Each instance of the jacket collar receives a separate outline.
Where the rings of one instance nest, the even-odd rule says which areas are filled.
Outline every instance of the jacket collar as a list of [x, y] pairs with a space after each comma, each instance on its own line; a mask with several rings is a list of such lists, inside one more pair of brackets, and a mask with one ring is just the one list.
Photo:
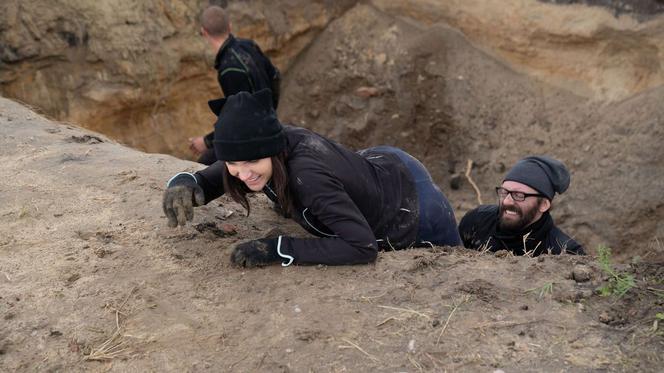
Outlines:
[[215, 63], [214, 65], [215, 69], [219, 69], [221, 62], [222, 57], [226, 50], [232, 46], [235, 43], [236, 39], [233, 34], [229, 34], [229, 35], [219, 49], [215, 58]]

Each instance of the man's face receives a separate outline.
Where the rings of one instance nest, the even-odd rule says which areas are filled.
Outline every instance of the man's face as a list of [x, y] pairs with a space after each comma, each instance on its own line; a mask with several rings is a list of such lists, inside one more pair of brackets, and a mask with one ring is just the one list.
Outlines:
[[[502, 230], [519, 231], [537, 221], [550, 206], [550, 202], [545, 198], [540, 201], [540, 198], [533, 196], [526, 197], [524, 201], [515, 201], [510, 193], [504, 198], [499, 198], [499, 225]], [[504, 181], [501, 187], [511, 192], [520, 192], [528, 194], [538, 194], [538, 191], [524, 184], [513, 181]]]

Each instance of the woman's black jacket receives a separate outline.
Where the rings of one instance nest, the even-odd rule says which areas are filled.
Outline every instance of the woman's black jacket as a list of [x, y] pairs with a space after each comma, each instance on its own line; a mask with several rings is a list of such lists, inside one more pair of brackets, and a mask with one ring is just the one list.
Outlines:
[[[304, 238], [282, 237], [281, 252], [294, 256], [296, 263], [349, 264], [367, 263], [375, 260], [378, 249], [399, 249], [411, 246], [416, 240], [418, 224], [418, 198], [412, 178], [408, 170], [395, 154], [378, 153], [370, 149], [357, 153], [306, 129], [289, 126], [283, 126], [287, 142], [287, 169], [290, 187], [295, 199], [292, 218], [308, 231], [320, 238]], [[194, 175], [205, 193], [206, 203], [224, 194], [222, 177], [225, 166], [224, 162], [217, 162]], [[269, 188], [263, 188], [266, 195], [275, 202], [275, 197]]]

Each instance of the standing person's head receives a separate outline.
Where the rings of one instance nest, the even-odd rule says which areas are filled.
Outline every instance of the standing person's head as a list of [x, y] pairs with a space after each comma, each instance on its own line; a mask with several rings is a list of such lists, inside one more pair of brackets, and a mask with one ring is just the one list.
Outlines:
[[551, 203], [556, 192], [560, 194], [567, 190], [570, 182], [570, 175], [564, 164], [554, 159], [544, 156], [531, 156], [520, 160], [506, 175], [501, 187], [496, 188], [499, 199], [499, 224], [502, 229], [514, 231], [519, 231], [537, 221], [551, 208]]
[[224, 9], [218, 6], [210, 6], [204, 10], [201, 16], [201, 33], [212, 45], [221, 45], [226, 39], [231, 32], [231, 23]]
[[226, 192], [249, 211], [249, 206], [246, 193], [261, 191], [270, 180], [282, 208], [286, 212], [290, 212], [292, 198], [288, 186], [288, 176], [285, 164], [286, 139], [281, 125], [272, 106], [271, 92], [268, 88], [254, 94], [243, 92], [229, 96], [224, 102], [215, 126], [214, 147], [217, 159], [225, 162], [224, 184]]

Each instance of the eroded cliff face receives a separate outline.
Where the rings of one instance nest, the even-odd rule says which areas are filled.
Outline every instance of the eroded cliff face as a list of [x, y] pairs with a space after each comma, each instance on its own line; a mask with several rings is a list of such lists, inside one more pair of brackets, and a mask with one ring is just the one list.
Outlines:
[[444, 22], [460, 30], [474, 43], [507, 62], [516, 69], [543, 81], [582, 96], [602, 101], [616, 101], [662, 85], [664, 80], [664, 20], [656, 15], [664, 12], [664, 4], [649, 0], [615, 1], [553, 1], [543, 2], [530, 0], [478, 1], [453, 0], [441, 2], [433, 0], [406, 0], [402, 1], [374, 0], [374, 4], [380, 9], [394, 15], [403, 15], [428, 25]]
[[[6, 1], [0, 4], [0, 91], [2, 95], [29, 104], [51, 117], [76, 123], [101, 132], [132, 146], [150, 152], [165, 152], [188, 158], [186, 138], [208, 132], [215, 118], [208, 112], [206, 101], [221, 95], [212, 70], [213, 53], [198, 35], [198, 14], [209, 2], [200, 0], [150, 1], [120, 0], [112, 3], [59, 0], [48, 2], [38, 1]], [[373, 0], [367, 3], [385, 14], [429, 27], [442, 22], [459, 30], [473, 43], [518, 71], [581, 96], [600, 101], [617, 101], [661, 85], [664, 81], [664, 21], [657, 15], [664, 10], [664, 6], [651, 0], [611, 1], [554, 1], [516, 0], [494, 1]], [[229, 10], [236, 35], [255, 39], [284, 73], [328, 24], [357, 2], [349, 0], [339, 2], [291, 0], [277, 2], [256, 0], [239, 2], [217, 1]], [[363, 40], [370, 33], [385, 39], [390, 32], [389, 28], [371, 30], [364, 28], [372, 20], [360, 20], [351, 39]], [[389, 59], [391, 51], [386, 50], [384, 58]], [[338, 48], [329, 44], [326, 49]]]
[[[28, 104], [54, 118], [72, 122], [106, 134], [133, 147], [150, 152], [164, 152], [183, 157], [188, 156], [186, 137], [208, 133], [215, 119], [206, 106], [207, 100], [221, 96], [212, 66], [215, 51], [211, 51], [199, 34], [198, 16], [208, 1], [120, 0], [112, 3], [69, 0], [52, 1], [6, 1], [1, 4], [0, 32], [0, 84], [2, 95]], [[281, 69], [287, 71], [291, 62], [330, 21], [344, 10], [351, 2], [315, 2], [294, 0], [275, 3], [271, 1], [232, 2], [227, 5], [235, 33], [244, 37], [255, 39]]]

